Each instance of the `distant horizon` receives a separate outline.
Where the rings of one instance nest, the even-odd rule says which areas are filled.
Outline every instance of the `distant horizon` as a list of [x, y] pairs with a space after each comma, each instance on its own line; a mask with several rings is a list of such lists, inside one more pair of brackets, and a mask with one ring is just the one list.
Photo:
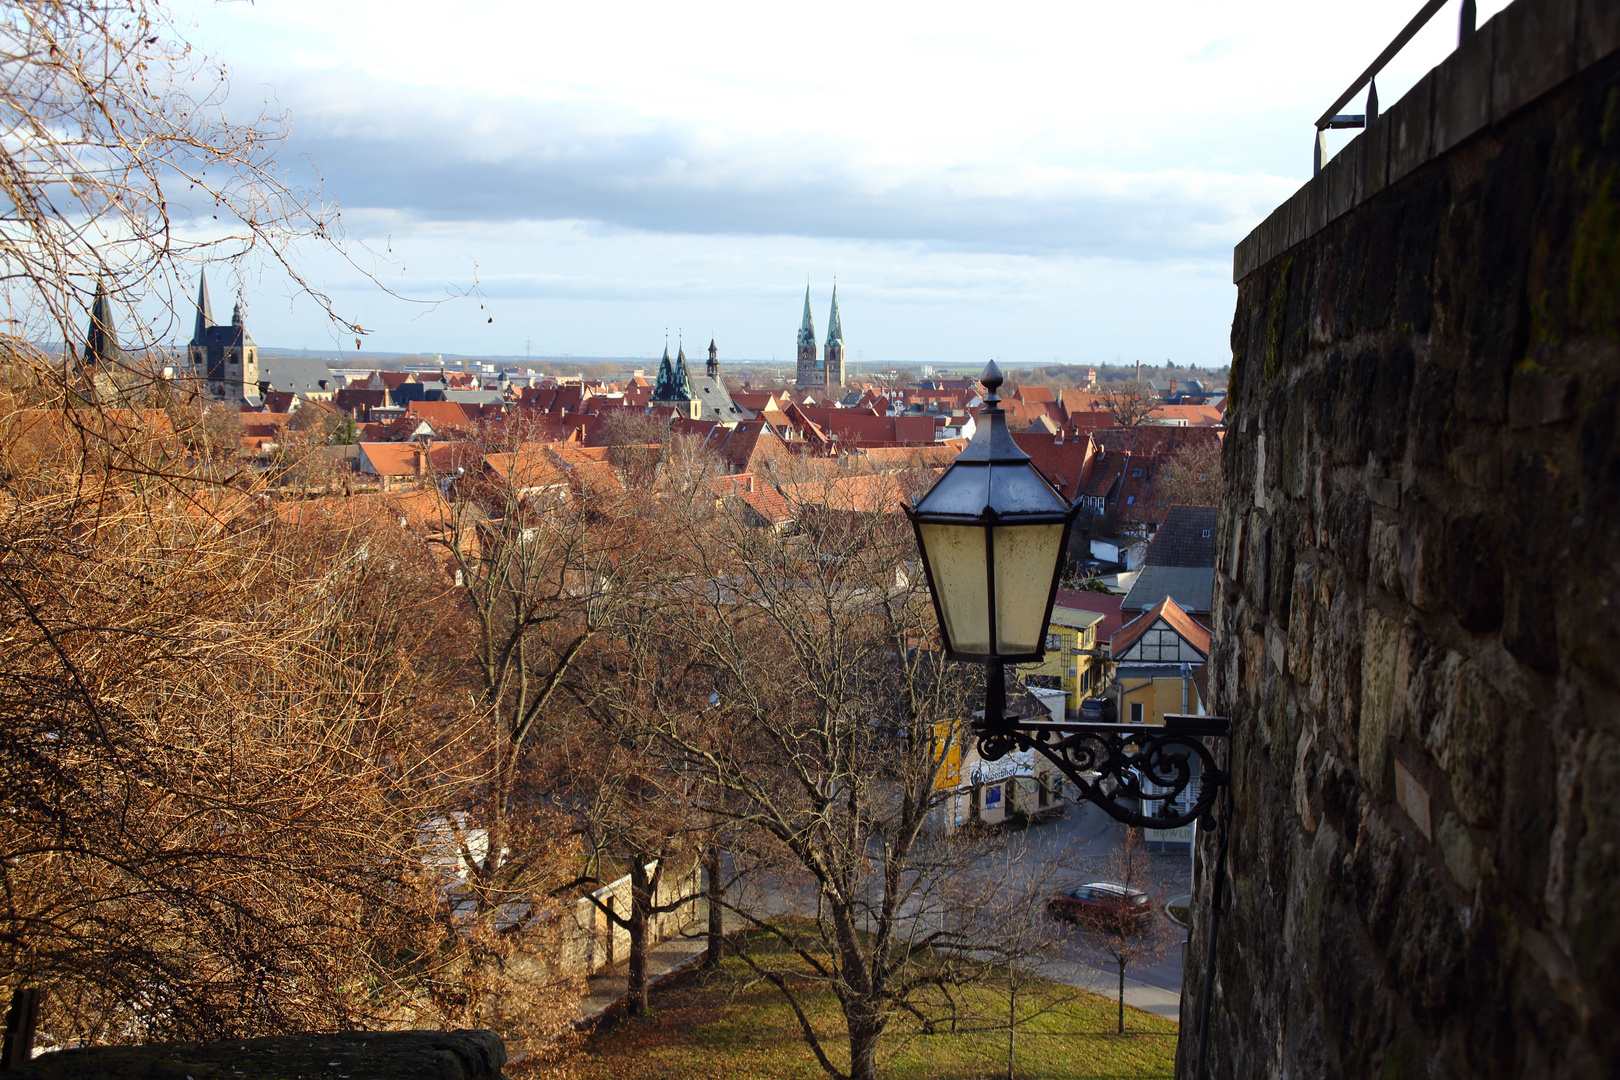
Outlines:
[[[245, 291], [259, 340], [313, 340], [332, 350], [359, 335], [383, 352], [464, 348], [485, 356], [636, 355], [686, 326], [704, 343], [720, 327], [736, 354], [791, 364], [808, 279], [819, 343], [836, 281], [849, 360], [967, 365], [995, 355], [1016, 364], [1183, 359], [1207, 366], [1230, 362], [1233, 247], [1311, 176], [1316, 117], [1409, 20], [1416, 0], [1369, 0], [1348, 20], [1337, 7], [1258, 0], [1151, 7], [1037, 1], [1004, 9], [935, 7], [924, 20], [905, 7], [835, 2], [810, 20], [788, 9], [646, 3], [543, 9], [509, 0], [476, 0], [446, 20], [442, 7], [413, 0], [239, 4], [176, 0], [177, 25], [230, 72], [224, 111], [248, 119], [268, 108], [288, 123], [279, 166], [341, 208], [345, 250], [300, 249], [298, 275], [331, 299], [338, 321], [269, 259], [208, 271], [216, 297]], [[1455, 27], [1435, 18], [1379, 75], [1378, 92], [1392, 105], [1455, 47]], [[778, 55], [783, 40], [817, 63], [783, 66]], [[1479, 0], [1482, 23], [1508, 0]], [[533, 41], [547, 41], [546, 63], [533, 63]], [[1329, 132], [1330, 154], [1356, 133]]]

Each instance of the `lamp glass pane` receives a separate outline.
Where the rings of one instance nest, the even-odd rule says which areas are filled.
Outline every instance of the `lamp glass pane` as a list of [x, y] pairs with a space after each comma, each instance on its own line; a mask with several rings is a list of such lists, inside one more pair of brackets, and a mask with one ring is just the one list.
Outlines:
[[1040, 525], [1002, 526], [993, 529], [995, 550], [997, 654], [1041, 653], [1044, 642], [1046, 607], [1059, 558], [1064, 528], [1062, 523]]
[[937, 598], [946, 625], [944, 629], [953, 649], [960, 652], [984, 655], [990, 653], [985, 531], [982, 526], [922, 523], [919, 529], [926, 552]]

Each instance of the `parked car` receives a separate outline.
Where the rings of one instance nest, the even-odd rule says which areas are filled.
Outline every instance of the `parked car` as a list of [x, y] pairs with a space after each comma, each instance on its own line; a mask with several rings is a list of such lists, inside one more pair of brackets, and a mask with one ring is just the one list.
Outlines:
[[1111, 698], [1103, 697], [1092, 697], [1083, 700], [1080, 709], [1080, 720], [1098, 723], [1113, 723], [1117, 721], [1117, 713], [1115, 703]]
[[1048, 901], [1048, 912], [1056, 917], [1071, 920], [1092, 929], [1112, 931], [1123, 925], [1128, 932], [1137, 933], [1146, 929], [1152, 922], [1154, 914], [1147, 895], [1140, 890], [1108, 882], [1093, 882], [1055, 893]]

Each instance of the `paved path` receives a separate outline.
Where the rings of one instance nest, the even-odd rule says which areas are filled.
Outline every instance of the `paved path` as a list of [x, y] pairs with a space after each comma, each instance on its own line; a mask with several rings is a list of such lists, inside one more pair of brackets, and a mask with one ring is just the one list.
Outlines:
[[[1117, 1000], [1119, 990], [1117, 973], [1112, 973], [1068, 960], [1054, 959], [1041, 965], [1037, 972], [1047, 978], [1096, 993], [1110, 1001]], [[1170, 989], [1127, 977], [1125, 981], [1124, 1000], [1126, 1005], [1180, 1023], [1180, 989]]]
[[[626, 998], [628, 991], [627, 961], [602, 970], [589, 976], [587, 993], [580, 1003], [581, 1023], [595, 1022]], [[675, 938], [661, 943], [652, 949], [648, 959], [649, 986], [654, 988], [662, 979], [696, 965], [706, 949], [706, 940], [699, 938]]]

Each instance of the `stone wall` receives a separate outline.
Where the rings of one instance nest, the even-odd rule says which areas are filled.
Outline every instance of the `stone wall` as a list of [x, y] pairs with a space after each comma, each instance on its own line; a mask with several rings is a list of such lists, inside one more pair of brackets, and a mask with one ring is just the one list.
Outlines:
[[[1217, 711], [1234, 718], [1228, 902], [1219, 940], [1208, 1074], [1213, 1077], [1614, 1077], [1620, 1057], [1620, 277], [1620, 55], [1607, 56], [1257, 265], [1239, 281], [1210, 678]], [[1191, 1077], [1216, 832], [1202, 830], [1177, 1075]]]
[[495, 1080], [504, 1080], [505, 1048], [500, 1038], [490, 1031], [461, 1030], [450, 1032], [412, 1031], [303, 1034], [201, 1043], [187, 1042], [76, 1049], [43, 1054], [7, 1074], [17, 1080], [215, 1080]]

